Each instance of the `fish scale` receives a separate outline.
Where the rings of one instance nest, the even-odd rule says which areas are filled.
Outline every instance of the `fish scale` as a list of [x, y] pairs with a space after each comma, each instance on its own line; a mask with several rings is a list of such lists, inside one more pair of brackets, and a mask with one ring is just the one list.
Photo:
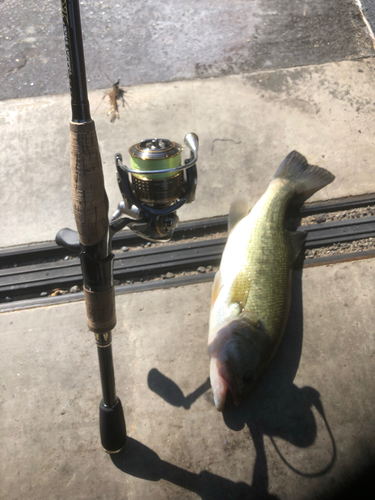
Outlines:
[[[238, 272], [244, 275], [242, 279], [234, 281], [231, 290], [235, 289], [235, 295], [247, 296], [246, 302], [243, 306], [243, 311], [248, 313], [254, 321], [263, 320], [266, 329], [271, 336], [276, 335], [282, 323], [286, 299], [291, 261], [291, 255], [289, 237], [287, 232], [283, 227], [283, 222], [287, 205], [294, 192], [282, 179], [276, 179], [255, 206], [248, 217], [239, 222], [233, 231], [233, 245], [238, 247], [236, 233], [248, 233], [248, 240], [246, 244], [245, 264]], [[226, 254], [233, 260], [237, 261], [236, 251], [232, 252], [232, 244], [224, 251], [221, 268], [225, 269], [226, 263]]]

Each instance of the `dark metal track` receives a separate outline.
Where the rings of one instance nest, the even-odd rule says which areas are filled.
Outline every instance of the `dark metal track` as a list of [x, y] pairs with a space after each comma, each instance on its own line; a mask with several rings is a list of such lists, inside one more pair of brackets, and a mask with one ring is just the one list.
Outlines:
[[[187, 223], [182, 223], [176, 231], [175, 238], [181, 242], [127, 251], [115, 251], [114, 278], [119, 282], [148, 280], [160, 277], [169, 272], [176, 273], [196, 271], [198, 267], [218, 266], [226, 241], [227, 216]], [[78, 256], [73, 254], [75, 258], [68, 260], [62, 258], [70, 253], [52, 242], [16, 248], [0, 250], [0, 290], [0, 301], [29, 299], [38, 296], [43, 292], [50, 292], [55, 289], [67, 290], [74, 285], [82, 286], [82, 275]], [[305, 249], [317, 248], [333, 244], [375, 237], [375, 216], [298, 227], [307, 233]], [[327, 211], [342, 210], [375, 204], [375, 195], [348, 200], [338, 200], [302, 207], [300, 213], [304, 216]], [[375, 252], [371, 251], [360, 253], [339, 255], [305, 260], [304, 265], [316, 265], [357, 258], [373, 257]], [[145, 245], [145, 241], [130, 232], [126, 231], [115, 236], [114, 248]], [[175, 285], [177, 278], [171, 280], [162, 280], [138, 284], [142, 289]], [[189, 280], [195, 282], [209, 279], [210, 273], [198, 278], [183, 276], [187, 284]], [[54, 296], [37, 299], [37, 303], [58, 298]], [[126, 291], [137, 286], [127, 284]], [[3, 304], [0, 310], [5, 310], [7, 304]], [[195, 238], [201, 238], [196, 241], [191, 240]]]
[[[57, 246], [55, 242], [47, 242], [0, 249], [0, 268], [11, 266], [25, 264], [37, 260], [56, 260], [61, 259], [65, 256], [74, 256], [74, 253], [61, 247]], [[334, 212], [375, 205], [375, 193], [343, 198], [321, 202], [310, 203], [303, 206], [297, 210], [292, 208], [291, 212], [293, 216], [305, 217], [322, 213]], [[209, 219], [204, 219], [191, 222], [182, 222], [174, 232], [173, 241], [194, 237], [205, 236], [217, 232], [225, 232], [227, 228], [227, 216], [222, 216]], [[124, 246], [138, 246], [146, 244], [144, 240], [130, 231], [123, 231], [114, 235], [113, 242], [113, 248], [118, 249]]]
[[[54, 242], [47, 242], [28, 245], [0, 249], [0, 268], [17, 265], [22, 265], [33, 261], [46, 260], [55, 260], [62, 259], [66, 256], [77, 256], [74, 252], [59, 246]], [[210, 219], [204, 219], [192, 222], [182, 222], [177, 228], [174, 233], [173, 240], [178, 240], [209, 235], [216, 232], [225, 232], [227, 228], [227, 215]], [[146, 241], [129, 230], [125, 230], [115, 234], [113, 241], [113, 250], [119, 249], [124, 246], [131, 247], [144, 246]], [[375, 203], [375, 194], [374, 196], [374, 205]]]

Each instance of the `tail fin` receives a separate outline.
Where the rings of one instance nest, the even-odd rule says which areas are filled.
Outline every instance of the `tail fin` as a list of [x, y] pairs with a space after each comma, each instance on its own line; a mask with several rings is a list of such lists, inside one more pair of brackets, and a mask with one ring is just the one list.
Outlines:
[[296, 151], [292, 151], [284, 160], [279, 167], [273, 179], [280, 178], [287, 180], [296, 192], [296, 197], [294, 201], [303, 202], [316, 192], [332, 182], [335, 178], [335, 176], [325, 169], [317, 166], [309, 165], [305, 157]]

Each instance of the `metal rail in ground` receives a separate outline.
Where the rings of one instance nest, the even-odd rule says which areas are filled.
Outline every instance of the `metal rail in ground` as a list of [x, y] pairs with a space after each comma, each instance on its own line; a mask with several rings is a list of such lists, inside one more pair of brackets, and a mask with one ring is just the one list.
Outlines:
[[[114, 279], [120, 284], [117, 288], [118, 293], [133, 292], [200, 282], [212, 280], [214, 273], [192, 274], [199, 267], [219, 266], [226, 239], [227, 216], [186, 223], [182, 223], [177, 230], [175, 237], [180, 242], [129, 251], [115, 251]], [[56, 289], [66, 291], [75, 285], [82, 286], [82, 278], [78, 255], [73, 259], [63, 260], [70, 253], [52, 243], [20, 247], [0, 250], [0, 302], [0, 311], [42, 305], [81, 298], [80, 294], [72, 294], [51, 296], [51, 292]], [[305, 248], [310, 249], [323, 247], [329, 245], [375, 237], [375, 216], [319, 224], [305, 225], [297, 229], [308, 232]], [[375, 205], [375, 195], [327, 202], [302, 207], [298, 215], [303, 216]], [[362, 252], [339, 254], [304, 260], [303, 265], [312, 266], [375, 256], [375, 249]], [[115, 238], [114, 248], [145, 245], [145, 241], [127, 231]], [[190, 275], [176, 277], [166, 280], [161, 279], [168, 273], [180, 274], [187, 273]], [[40, 297], [41, 292], [46, 296]]]
[[[38, 260], [56, 260], [64, 258], [64, 256], [74, 256], [75, 254], [64, 248], [57, 246], [55, 242], [46, 242], [0, 249], [0, 268], [18, 265]], [[294, 216], [306, 217], [312, 215], [347, 210], [375, 205], [375, 192], [370, 194], [339, 198], [332, 200], [311, 203], [303, 205], [300, 209], [296, 210], [291, 209], [291, 214]], [[214, 232], [225, 232], [227, 228], [227, 216], [223, 216], [213, 218], [181, 223], [174, 232], [173, 241], [192, 237], [205, 236]], [[144, 245], [145, 241], [135, 234], [130, 231], [123, 231], [114, 235], [113, 242], [113, 248], [118, 249], [124, 246], [135, 246]]]

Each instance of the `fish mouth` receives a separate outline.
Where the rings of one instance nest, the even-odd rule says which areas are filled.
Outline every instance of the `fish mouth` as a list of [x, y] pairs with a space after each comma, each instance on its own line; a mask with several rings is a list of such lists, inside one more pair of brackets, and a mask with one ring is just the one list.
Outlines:
[[231, 381], [231, 377], [229, 373], [229, 371], [226, 365], [224, 363], [219, 369], [219, 374], [222, 379], [223, 382], [227, 388], [231, 395], [234, 403], [237, 407], [240, 403], [242, 398], [239, 395], [236, 389], [234, 384]]
[[249, 370], [245, 373], [240, 381], [237, 380], [234, 375], [231, 374], [229, 367], [224, 363], [219, 369], [219, 374], [223, 382], [227, 388], [231, 395], [235, 406], [239, 406], [248, 397], [255, 387], [257, 378], [256, 377], [253, 370]]

